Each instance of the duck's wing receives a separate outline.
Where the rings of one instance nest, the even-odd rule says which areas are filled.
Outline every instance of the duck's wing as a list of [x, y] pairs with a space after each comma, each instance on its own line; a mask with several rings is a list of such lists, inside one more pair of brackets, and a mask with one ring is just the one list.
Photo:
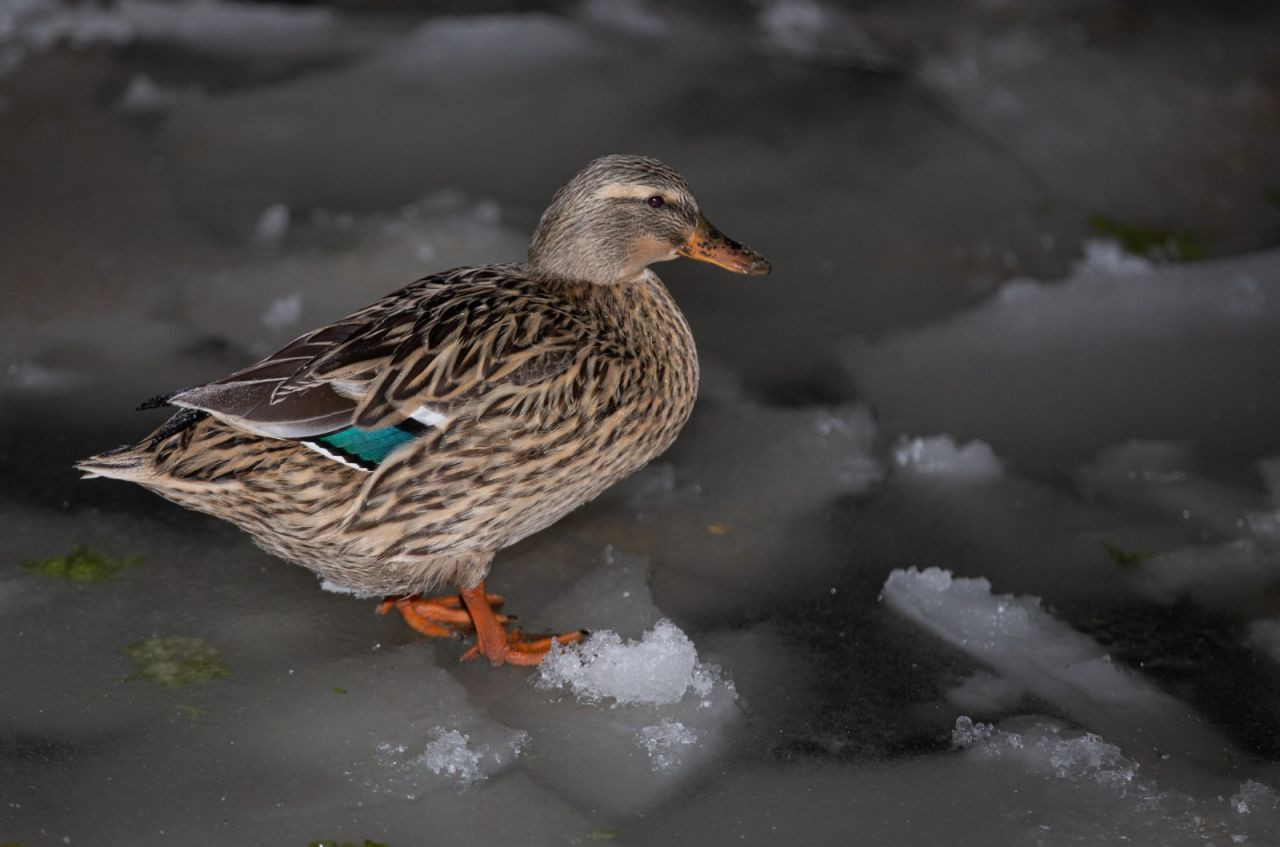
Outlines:
[[299, 337], [277, 353], [222, 380], [173, 395], [170, 403], [207, 412], [237, 427], [273, 438], [306, 439], [353, 427], [366, 432], [395, 426], [430, 427], [439, 425], [461, 406], [492, 405], [528, 386], [551, 379], [567, 370], [592, 335], [591, 322], [561, 299], [503, 265], [448, 273], [425, 279], [339, 321]]

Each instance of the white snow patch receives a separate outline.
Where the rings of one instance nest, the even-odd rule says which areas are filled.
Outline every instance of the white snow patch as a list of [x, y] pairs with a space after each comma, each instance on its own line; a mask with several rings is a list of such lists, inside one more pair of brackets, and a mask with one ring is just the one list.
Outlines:
[[4, 369], [4, 386], [29, 391], [54, 391], [71, 387], [82, 379], [69, 370], [54, 368], [36, 361], [27, 360], [9, 363]]
[[231, 52], [236, 54], [269, 52], [276, 57], [298, 47], [313, 48], [318, 38], [327, 41], [333, 34], [336, 15], [328, 9], [298, 7], [282, 4], [232, 2], [223, 0], [119, 0], [109, 5], [58, 0], [5, 0], [0, 3], [0, 74], [18, 67], [28, 55], [44, 52], [64, 44], [77, 48], [99, 43], [122, 45], [138, 40], [171, 41], [190, 48]]
[[682, 761], [682, 748], [695, 745], [699, 739], [697, 731], [676, 720], [665, 718], [658, 724], [644, 727], [636, 731], [637, 742], [648, 754], [654, 771], [667, 771], [678, 767]]
[[582, 702], [596, 702], [611, 697], [618, 704], [669, 704], [678, 702], [690, 691], [705, 700], [718, 683], [732, 687], [730, 682], [722, 680], [719, 666], [699, 662], [693, 642], [671, 621], [662, 618], [638, 640], [623, 641], [617, 633], [607, 630], [596, 632], [579, 645], [555, 645], [539, 667], [538, 687], [547, 689], [569, 687]]
[[444, 775], [455, 777], [460, 783], [467, 784], [477, 781], [482, 778], [479, 766], [482, 755], [468, 746], [469, 737], [456, 730], [448, 730], [436, 727], [436, 738], [427, 744], [420, 758], [423, 765], [437, 775]]
[[291, 215], [289, 207], [282, 203], [275, 203], [265, 208], [258, 217], [254, 230], [254, 237], [257, 242], [264, 245], [274, 245], [279, 243], [287, 233], [289, 228]]
[[1275, 790], [1264, 784], [1253, 780], [1249, 780], [1241, 785], [1240, 791], [1228, 799], [1230, 806], [1239, 815], [1249, 814], [1268, 813], [1273, 815], [1280, 811], [1280, 799]]
[[771, 48], [793, 58], [835, 65], [886, 71], [898, 67], [900, 62], [871, 37], [855, 15], [842, 9], [830, 7], [812, 0], [774, 0], [765, 5], [759, 16], [760, 25]]
[[[1070, 734], [1054, 723], [1036, 723], [1023, 732], [1004, 731], [987, 724], [975, 723], [965, 715], [956, 719], [952, 735], [953, 746], [965, 750], [969, 756], [988, 759], [1012, 759], [1031, 771], [1073, 780], [1089, 780], [1122, 793], [1135, 781], [1139, 765], [1125, 757], [1117, 746], [1092, 733]], [[1154, 786], [1142, 786], [1145, 793], [1155, 796]]]
[[491, 749], [485, 746], [471, 747], [471, 737], [455, 729], [434, 727], [434, 740], [427, 743], [417, 762], [435, 774], [449, 777], [464, 787], [488, 778], [482, 767], [486, 758], [492, 758], [496, 764], [501, 764], [505, 759], [518, 757], [528, 744], [529, 736], [525, 731], [515, 731], [501, 749]]
[[1102, 450], [1094, 462], [1083, 469], [1086, 477], [1097, 482], [1136, 482], [1162, 484], [1183, 482], [1187, 477], [1192, 460], [1189, 446], [1184, 442], [1180, 442], [1136, 439]]
[[865, 345], [854, 337], [842, 344], [842, 355], [859, 395], [885, 420], [917, 432], [977, 433], [1020, 465], [1041, 467], [1080, 460], [1115, 442], [1116, 432], [1140, 433], [1165, 440], [1210, 443], [1226, 419], [1238, 423], [1237, 450], [1262, 449], [1270, 430], [1253, 422], [1272, 419], [1280, 402], [1267, 377], [1280, 363], [1280, 347], [1272, 343], [1280, 323], [1280, 278], [1272, 271], [1280, 252], [1220, 261], [1156, 266], [1148, 273], [1133, 273], [1128, 265], [1089, 264], [1064, 281], [1051, 283], [1021, 281], [1006, 286], [999, 295], [963, 313]]
[[1200, 602], [1226, 601], [1264, 590], [1280, 578], [1280, 553], [1263, 549], [1255, 540], [1246, 538], [1218, 544], [1189, 547], [1162, 553], [1147, 561], [1134, 577], [1140, 590], [1144, 595], [1161, 604], [1171, 604], [1184, 595]]
[[1226, 744], [1182, 704], [1136, 674], [1116, 664], [1094, 640], [1052, 617], [1041, 608], [1039, 598], [992, 594], [990, 582], [983, 578], [956, 578], [940, 568], [893, 570], [886, 582], [881, 597], [890, 608], [991, 668], [997, 673], [1090, 726], [1115, 737], [1138, 738], [1152, 747], [1168, 750], [1209, 749], [1205, 746]]
[[636, 35], [655, 37], [665, 35], [669, 28], [664, 18], [649, 7], [645, 0], [583, 0], [579, 12], [585, 20], [610, 28]]
[[1082, 245], [1083, 257], [1073, 265], [1073, 273], [1116, 277], [1148, 273], [1155, 269], [1155, 264], [1148, 259], [1128, 253], [1116, 242], [1109, 239], [1088, 239]]
[[178, 89], [162, 86], [145, 74], [137, 74], [130, 81], [117, 105], [118, 110], [129, 114], [144, 115], [163, 112], [184, 101], [198, 98], [202, 96], [199, 88]]
[[914, 473], [972, 479], [982, 479], [1000, 476], [1003, 472], [1002, 464], [990, 446], [984, 442], [975, 440], [959, 446], [950, 434], [920, 438], [902, 437], [895, 448], [893, 456], [895, 464], [901, 469]]
[[260, 316], [260, 320], [263, 325], [273, 330], [281, 330], [286, 329], [298, 323], [302, 315], [303, 297], [300, 291], [273, 298]]

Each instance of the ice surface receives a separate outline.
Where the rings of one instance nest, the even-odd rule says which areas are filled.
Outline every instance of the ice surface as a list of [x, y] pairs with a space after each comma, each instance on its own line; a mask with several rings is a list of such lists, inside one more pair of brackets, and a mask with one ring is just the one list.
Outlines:
[[1022, 686], [1007, 679], [984, 672], [976, 672], [968, 677], [959, 685], [949, 690], [946, 695], [947, 701], [952, 705], [969, 713], [988, 714], [1010, 711], [1020, 703], [1026, 693]]
[[1276, 663], [1280, 665], [1280, 618], [1267, 619], [1255, 621], [1249, 624], [1248, 631], [1248, 641], [1257, 649]]
[[1152, 750], [1193, 752], [1211, 749], [1214, 735], [1192, 711], [1132, 671], [1119, 666], [1096, 642], [1043, 611], [1038, 598], [993, 594], [990, 583], [984, 578], [955, 578], [950, 572], [936, 568], [895, 570], [884, 583], [883, 598], [887, 606], [1037, 696], [1051, 702], [1085, 724], [1128, 738], [1135, 734], [1135, 723], [1142, 725], [1142, 744]]
[[668, 704], [678, 702], [690, 692], [697, 698], [707, 698], [716, 685], [725, 685], [732, 691], [732, 683], [721, 680], [719, 667], [699, 662], [696, 649], [687, 636], [671, 621], [662, 619], [637, 640], [623, 641], [614, 631], [595, 632], [578, 645], [557, 645], [539, 667], [539, 686], [547, 689], [567, 687], [580, 699], [587, 702], [597, 702], [608, 698], [619, 704]]
[[[1275, 434], [1279, 430], [1274, 186], [1280, 185], [1272, 67], [1280, 8], [1262, 2], [1232, 5], [977, 1], [957, 15], [934, 4], [583, 2], [535, 5], [533, 14], [272, 3], [0, 0], [0, 290], [0, 532], [9, 564], [61, 555], [75, 545], [142, 561], [107, 580], [83, 584], [0, 563], [0, 841], [28, 844], [309, 843], [459, 844], [777, 844], [1012, 845], [1276, 843], [1280, 756], [1273, 555], [1280, 547]], [[661, 645], [687, 682], [675, 702], [621, 702], [535, 686], [538, 671], [458, 662], [466, 642], [423, 638], [368, 600], [318, 590], [314, 577], [257, 551], [239, 532], [119, 483], [77, 483], [71, 460], [142, 435], [164, 415], [130, 411], [143, 397], [216, 378], [424, 274], [458, 265], [520, 259], [550, 193], [590, 156], [623, 149], [656, 154], [682, 169], [715, 224], [771, 257], [774, 274], [746, 281], [688, 261], [658, 266], [693, 327], [704, 365], [698, 409], [674, 447], [654, 466], [497, 558], [489, 583], [527, 632], [616, 632], [611, 650], [639, 659], [663, 619], [685, 635]], [[192, 657], [195, 674], [138, 675], [138, 645], [208, 645]], [[1207, 258], [1174, 264], [1160, 231], [1173, 232]], [[953, 473], [923, 473], [895, 464], [897, 444]], [[1150, 246], [1119, 245], [1101, 219], [1131, 226]], [[702, 697], [688, 660], [725, 669]], [[903, 570], [938, 563], [951, 577]]]
[[895, 464], [905, 472], [965, 479], [980, 479], [998, 476], [1003, 472], [1003, 466], [988, 444], [974, 440], [959, 447], [951, 436], [942, 435], [923, 438], [902, 438], [894, 449], [893, 456]]
[[1059, 461], [1081, 462], [1114, 443], [1113, 432], [1141, 433], [1145, 439], [1196, 440], [1214, 432], [1224, 418], [1238, 422], [1237, 433], [1227, 450], [1238, 458], [1255, 458], [1271, 448], [1269, 432], [1260, 423], [1280, 414], [1280, 399], [1266, 388], [1266, 373], [1280, 366], [1280, 348], [1270, 342], [1280, 330], [1280, 279], [1273, 271], [1276, 255], [1260, 255], [1192, 266], [1164, 266], [1137, 275], [1091, 264], [1060, 284], [1014, 282], [984, 304], [933, 325], [896, 334], [872, 346], [848, 344], [843, 358], [862, 396], [877, 409], [885, 433], [948, 431], [958, 439], [980, 438], [1021, 467], [1042, 467]]

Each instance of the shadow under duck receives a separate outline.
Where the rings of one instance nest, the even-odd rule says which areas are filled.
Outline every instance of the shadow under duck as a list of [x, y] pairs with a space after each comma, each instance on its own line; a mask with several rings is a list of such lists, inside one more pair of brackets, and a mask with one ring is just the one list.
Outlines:
[[[537, 664], [552, 641], [523, 635], [496, 611], [503, 600], [484, 591], [494, 553], [550, 525], [669, 447], [691, 412], [698, 382], [697, 352], [686, 320], [649, 265], [683, 256], [745, 274], [768, 274], [770, 266], [762, 256], [723, 236], [707, 222], [683, 177], [651, 157], [615, 155], [593, 160], [556, 194], [540, 221], [525, 262], [456, 269], [423, 278], [334, 323], [306, 333], [270, 357], [223, 379], [162, 398], [180, 410], [146, 439], [78, 462], [86, 476], [131, 480], [181, 505], [228, 520], [248, 532], [262, 548], [357, 594], [386, 597], [379, 611], [396, 608], [410, 625], [427, 635], [477, 634], [464, 658], [483, 656], [493, 663]], [[430, 598], [422, 594], [441, 583], [459, 584], [458, 595]], [[581, 632], [557, 637], [560, 642], [578, 640]]]

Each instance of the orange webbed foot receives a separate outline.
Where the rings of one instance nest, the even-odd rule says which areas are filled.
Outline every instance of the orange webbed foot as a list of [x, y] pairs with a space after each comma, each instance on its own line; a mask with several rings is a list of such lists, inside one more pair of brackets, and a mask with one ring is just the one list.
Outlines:
[[514, 617], [497, 612], [504, 602], [503, 596], [485, 593], [483, 583], [473, 588], [462, 588], [459, 594], [437, 597], [411, 595], [385, 598], [378, 606], [378, 614], [388, 614], [394, 607], [409, 626], [420, 633], [430, 636], [459, 638], [471, 632], [476, 633], [476, 644], [463, 653], [462, 660], [468, 660], [484, 657], [493, 665], [511, 664], [527, 666], [540, 664], [554, 642], [565, 644], [580, 642], [587, 634], [585, 630], [558, 635], [528, 636], [518, 630], [506, 631], [506, 625], [514, 621]]
[[485, 652], [479, 642], [471, 647], [462, 655], [461, 661], [473, 660], [483, 656], [496, 666], [506, 663], [518, 665], [531, 666], [540, 664], [548, 653], [553, 643], [568, 644], [581, 642], [589, 633], [583, 630], [557, 635], [529, 636], [516, 629], [505, 633], [505, 641], [495, 650], [491, 648], [489, 652]]
[[[395, 608], [408, 625], [422, 634], [434, 637], [449, 637], [458, 638], [475, 630], [472, 616], [465, 606], [460, 595], [450, 595], [434, 597], [423, 597], [418, 594], [385, 598], [377, 608], [378, 614], [386, 614]], [[508, 616], [494, 613], [504, 602], [504, 598], [495, 594], [485, 594], [484, 601], [494, 619], [504, 625], [512, 619]]]

